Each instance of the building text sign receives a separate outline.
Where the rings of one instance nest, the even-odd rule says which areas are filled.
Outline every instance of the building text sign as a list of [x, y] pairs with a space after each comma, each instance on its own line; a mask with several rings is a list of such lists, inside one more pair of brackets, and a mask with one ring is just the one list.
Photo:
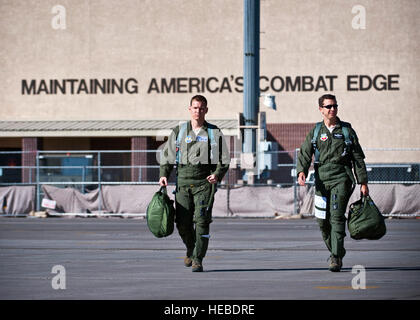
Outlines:
[[[186, 77], [152, 78], [141, 91], [139, 85], [140, 81], [133, 77], [125, 79], [121, 78], [95, 79], [21, 79], [21, 95], [76, 95], [115, 94], [138, 94], [142, 92], [149, 94], [168, 94], [187, 93], [191, 94], [210, 93], [243, 93], [243, 76], [230, 76], [224, 77]], [[260, 76], [260, 92], [303, 92], [334, 91], [338, 85], [345, 85], [346, 91], [391, 91], [400, 90], [399, 84], [400, 74], [355, 75], [348, 75], [341, 79], [336, 75], [327, 75], [311, 76], [307, 75], [295, 76], [283, 76], [277, 75], [272, 77]]]

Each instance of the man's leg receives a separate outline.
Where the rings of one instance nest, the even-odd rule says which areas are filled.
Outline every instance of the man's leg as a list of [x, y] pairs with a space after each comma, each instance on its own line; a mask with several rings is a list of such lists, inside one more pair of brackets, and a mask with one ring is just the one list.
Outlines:
[[176, 224], [179, 234], [185, 245], [187, 250], [186, 254], [185, 265], [187, 266], [191, 266], [194, 247], [195, 247], [195, 234], [193, 220], [193, 207], [192, 196], [189, 192], [188, 188], [182, 187], [177, 190], [175, 200], [176, 198], [176, 216], [175, 220]]
[[210, 224], [212, 220], [212, 201], [210, 201], [211, 193], [212, 188], [210, 184], [206, 183], [205, 185], [198, 188], [194, 193], [194, 203], [195, 209], [194, 213], [195, 231], [195, 236], [196, 240], [195, 245], [193, 256], [193, 266], [196, 265], [202, 269], [202, 262], [207, 252], [210, 235]]
[[320, 228], [323, 240], [327, 248], [330, 252], [332, 251], [331, 244], [331, 225], [329, 219], [329, 213], [327, 213], [326, 219], [321, 219], [317, 218], [317, 221]]
[[326, 246], [331, 253], [331, 226], [330, 221], [329, 202], [330, 192], [325, 189], [326, 188], [320, 187], [318, 186], [315, 193], [317, 196], [324, 197], [326, 200], [326, 214], [325, 219], [323, 219], [317, 218], [318, 225], [319, 225], [323, 240]]
[[342, 264], [342, 260], [346, 253], [344, 246], [344, 239], [346, 235], [345, 231], [345, 227], [346, 221], [345, 214], [348, 202], [351, 195], [352, 189], [352, 185], [351, 181], [347, 181], [334, 186], [331, 190], [329, 210], [330, 212], [331, 236], [331, 247], [332, 259], [336, 260], [337, 267], [331, 271], [340, 271]]

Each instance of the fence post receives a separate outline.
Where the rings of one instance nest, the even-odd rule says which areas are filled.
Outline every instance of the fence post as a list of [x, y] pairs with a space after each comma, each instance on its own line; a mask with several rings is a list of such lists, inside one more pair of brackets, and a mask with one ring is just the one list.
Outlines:
[[36, 153], [36, 210], [39, 211], [40, 211], [40, 177], [39, 158], [39, 150], [37, 150]]
[[82, 194], [85, 194], [85, 190], [86, 174], [86, 167], [84, 164], [82, 167], [82, 183], [81, 187], [82, 191]]
[[98, 198], [99, 196], [98, 203], [98, 211], [101, 212], [102, 210], [102, 200], [101, 183], [101, 153], [102, 152], [98, 151], [98, 161], [97, 165], [98, 171]]
[[226, 204], [227, 216], [232, 215], [233, 217], [233, 213], [232, 210], [230, 208], [230, 175], [228, 170], [227, 177], [227, 182], [226, 186], [227, 190], [226, 189], [227, 195], [227, 200]]

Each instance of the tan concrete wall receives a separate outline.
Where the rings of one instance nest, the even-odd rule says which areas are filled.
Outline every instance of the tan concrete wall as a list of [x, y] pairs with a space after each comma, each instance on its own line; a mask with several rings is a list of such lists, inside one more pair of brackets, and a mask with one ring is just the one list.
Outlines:
[[[234, 118], [243, 109], [243, 100], [237, 84], [243, 72], [243, 0], [237, 0], [131, 0], [112, 1], [100, 0], [68, 0], [58, 1], [0, 0], [1, 75], [0, 98], [0, 120], [91, 120], [114, 119], [179, 119], [188, 117], [186, 108], [192, 95], [198, 93], [206, 95], [209, 101], [209, 119]], [[294, 1], [263, 0], [261, 4], [261, 63], [262, 89], [273, 80], [273, 86], [266, 91], [276, 95], [277, 112], [261, 107], [261, 111], [267, 111], [267, 123], [305, 123], [318, 121], [317, 98], [326, 91], [337, 95], [342, 119], [353, 123], [364, 148], [403, 147], [420, 147], [420, 113], [419, 92], [416, 81], [419, 74], [419, 28], [420, 2], [416, 0], [374, 0], [348, 1], [344, 0]], [[139, 93], [107, 94], [46, 94], [32, 95], [22, 94], [22, 80], [79, 79], [104, 79], [136, 78]], [[378, 75], [394, 75], [392, 87], [399, 90], [383, 90], [349, 91], [346, 82], [348, 75], [367, 75], [372, 78]], [[280, 79], [303, 77], [312, 76], [315, 82], [323, 75], [326, 86], [318, 90], [280, 91]], [[155, 90], [148, 91], [153, 79], [160, 83], [162, 77], [168, 81], [172, 78], [180, 79], [182, 93], [159, 93]], [[52, 25], [59, 14], [51, 11], [58, 3], [66, 9], [66, 29], [55, 30]], [[366, 29], [354, 29], [351, 22], [361, 14], [351, 10], [356, 5], [362, 5], [366, 13]], [[189, 81], [201, 83], [202, 79], [209, 82], [209, 90], [220, 89], [214, 93], [194, 87], [188, 92]], [[420, 161], [419, 152], [406, 156], [398, 153], [393, 161]], [[332, 89], [326, 76], [337, 76]]]

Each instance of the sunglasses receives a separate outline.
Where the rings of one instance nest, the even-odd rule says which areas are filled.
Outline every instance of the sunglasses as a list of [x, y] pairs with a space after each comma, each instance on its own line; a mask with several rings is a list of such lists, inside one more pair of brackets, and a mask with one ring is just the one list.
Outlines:
[[334, 108], [337, 109], [338, 108], [338, 104], [333, 104], [324, 106], [322, 107], [328, 109]]

